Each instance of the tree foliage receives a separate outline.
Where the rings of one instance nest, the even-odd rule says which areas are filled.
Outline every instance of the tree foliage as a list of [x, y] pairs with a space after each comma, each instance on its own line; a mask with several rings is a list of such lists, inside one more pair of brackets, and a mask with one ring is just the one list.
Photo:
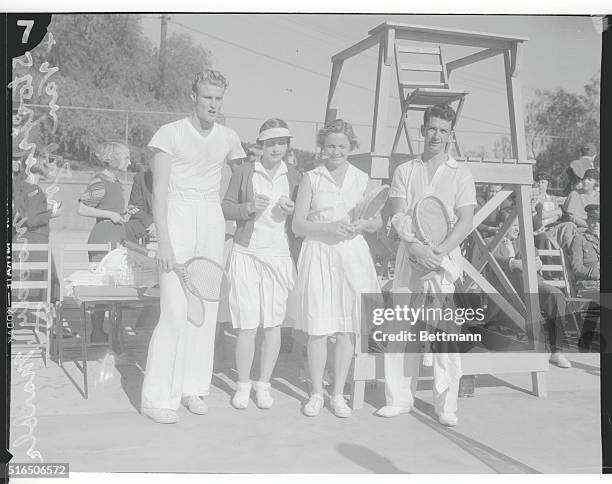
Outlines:
[[[161, 86], [159, 49], [143, 34], [140, 15], [118, 14], [65, 14], [53, 16], [49, 29], [56, 43], [48, 52], [43, 42], [31, 52], [35, 67], [15, 66], [13, 77], [28, 73], [34, 76], [34, 86], [43, 75], [36, 71], [43, 62], [48, 62], [50, 66], [57, 66], [59, 70], [51, 79], [57, 83], [58, 105], [123, 110], [170, 112], [185, 112], [189, 110], [189, 97], [190, 83], [195, 72], [211, 65], [211, 55], [209, 51], [194, 43], [188, 35], [172, 34], [167, 38], [165, 81]], [[52, 140], [60, 145], [60, 154], [68, 157], [91, 161], [92, 151], [96, 144], [105, 139], [125, 140], [126, 134], [126, 112], [60, 109], [58, 113], [59, 121], [57, 131], [50, 135], [46, 122], [41, 137], [47, 141]], [[177, 119], [176, 115], [129, 114], [129, 128], [127, 137], [135, 162], [144, 156], [144, 147], [159, 125]], [[34, 92], [32, 99], [27, 101], [34, 104], [47, 104], [48, 100]], [[45, 113], [45, 109], [37, 109], [39, 114]]]
[[590, 80], [582, 93], [572, 93], [560, 88], [553, 90], [536, 90], [536, 99], [527, 106], [526, 119], [527, 136], [529, 144], [530, 155], [535, 157], [537, 169], [549, 173], [557, 182], [556, 187], [564, 184], [566, 168], [571, 161], [579, 157], [578, 149], [585, 143], [593, 143], [599, 147], [600, 133], [599, 99], [600, 93], [600, 78], [598, 74]]

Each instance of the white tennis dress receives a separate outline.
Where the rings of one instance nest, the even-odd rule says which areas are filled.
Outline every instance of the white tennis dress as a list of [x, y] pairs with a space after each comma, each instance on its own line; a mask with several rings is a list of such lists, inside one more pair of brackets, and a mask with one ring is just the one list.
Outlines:
[[[296, 285], [297, 305], [297, 323], [299, 328], [311, 335], [328, 335], [338, 332], [359, 333], [361, 313], [361, 293], [380, 293], [380, 288], [368, 245], [361, 234], [351, 239], [338, 242], [331, 236], [307, 237], [303, 243], [298, 263], [298, 277]], [[322, 165], [306, 174], [309, 178], [312, 190], [312, 198], [309, 219], [314, 222], [330, 222], [349, 219], [349, 212], [362, 198], [368, 185], [369, 175], [349, 164], [342, 186], [338, 185], [325, 166]]]

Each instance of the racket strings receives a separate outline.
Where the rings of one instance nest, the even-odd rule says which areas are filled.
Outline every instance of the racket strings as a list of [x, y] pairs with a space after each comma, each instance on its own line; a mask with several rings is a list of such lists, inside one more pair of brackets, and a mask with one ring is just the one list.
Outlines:
[[184, 281], [189, 290], [199, 297], [208, 300], [220, 300], [226, 285], [224, 270], [210, 261], [196, 259], [188, 264], [182, 271]]
[[354, 213], [354, 220], [362, 219], [367, 220], [376, 216], [383, 208], [387, 201], [389, 193], [389, 186], [383, 186], [378, 189], [373, 191], [367, 195], [355, 206]]
[[422, 239], [435, 246], [440, 245], [446, 238], [450, 230], [450, 222], [445, 208], [436, 199], [423, 199], [418, 206], [416, 211], [417, 225]]

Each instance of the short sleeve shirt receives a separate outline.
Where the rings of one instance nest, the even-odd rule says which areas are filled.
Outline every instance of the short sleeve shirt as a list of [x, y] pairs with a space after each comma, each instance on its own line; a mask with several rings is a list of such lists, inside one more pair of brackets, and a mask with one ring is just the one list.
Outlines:
[[170, 155], [172, 165], [170, 174], [169, 187], [169, 192], [192, 193], [207, 197], [219, 197], [219, 192], [224, 162], [246, 157], [238, 136], [232, 129], [215, 123], [210, 133], [204, 137], [192, 124], [189, 118], [184, 118], [175, 122], [164, 125], [157, 131], [149, 143], [147, 147], [158, 149]]
[[413, 208], [417, 201], [427, 195], [435, 195], [443, 201], [452, 215], [457, 208], [477, 205], [475, 187], [473, 177], [468, 167], [460, 164], [453, 158], [449, 156], [448, 160], [438, 168], [431, 181], [428, 179], [427, 164], [422, 161], [420, 157], [400, 165], [395, 171], [390, 190], [390, 197], [403, 198], [406, 202], [410, 212]]
[[599, 204], [599, 195], [595, 192], [589, 195], [577, 192], [578, 191], [571, 191], [564, 204], [564, 211], [569, 214], [586, 221], [587, 215], [585, 207], [590, 204]]
[[79, 201], [88, 206], [96, 208], [104, 198], [106, 194], [105, 184], [100, 175], [96, 175], [89, 183], [87, 187], [84, 192], [80, 195]]
[[237, 243], [234, 247], [236, 251], [272, 256], [290, 256], [289, 244], [285, 228], [287, 215], [281, 210], [278, 204], [279, 200], [282, 196], [289, 197], [290, 193], [288, 177], [288, 169], [285, 162], [281, 162], [274, 176], [270, 176], [261, 163], [257, 160], [254, 164], [254, 169], [252, 181], [254, 194], [267, 196], [271, 201], [265, 210], [256, 217], [248, 248], [244, 248]]

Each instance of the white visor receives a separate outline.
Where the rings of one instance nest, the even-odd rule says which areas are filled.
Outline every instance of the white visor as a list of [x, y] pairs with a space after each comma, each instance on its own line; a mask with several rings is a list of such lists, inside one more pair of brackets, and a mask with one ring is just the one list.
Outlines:
[[293, 138], [290, 132], [287, 128], [279, 127], [270, 128], [261, 132], [258, 137], [256, 141], [263, 141], [275, 138]]

